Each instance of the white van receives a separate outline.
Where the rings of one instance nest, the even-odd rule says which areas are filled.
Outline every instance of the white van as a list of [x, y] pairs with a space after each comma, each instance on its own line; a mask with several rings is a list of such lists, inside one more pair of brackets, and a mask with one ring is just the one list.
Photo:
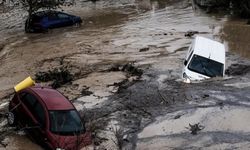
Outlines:
[[185, 59], [184, 63], [184, 67], [182, 76], [186, 81], [195, 80], [199, 80], [220, 76], [218, 77], [223, 77], [225, 72], [225, 49], [224, 45], [216, 41], [211, 40], [200, 36], [196, 36], [189, 48], [186, 59]]

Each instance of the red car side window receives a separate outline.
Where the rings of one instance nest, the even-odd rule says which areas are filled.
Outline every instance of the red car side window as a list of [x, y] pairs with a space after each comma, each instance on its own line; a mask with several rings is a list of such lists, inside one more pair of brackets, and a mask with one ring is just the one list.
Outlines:
[[27, 93], [22, 93], [21, 96], [21, 100], [25, 105], [31, 112], [39, 123], [44, 127], [45, 125], [45, 113], [44, 109], [40, 103], [39, 102], [34, 95]]
[[45, 119], [46, 121], [45, 117], [45, 113], [44, 109], [40, 103], [38, 101], [35, 105], [34, 110], [34, 114], [36, 118], [39, 122], [42, 127], [45, 127]]
[[32, 111], [35, 104], [37, 100], [36, 99], [34, 96], [28, 93], [21, 93], [20, 97], [22, 102], [26, 105], [28, 109]]

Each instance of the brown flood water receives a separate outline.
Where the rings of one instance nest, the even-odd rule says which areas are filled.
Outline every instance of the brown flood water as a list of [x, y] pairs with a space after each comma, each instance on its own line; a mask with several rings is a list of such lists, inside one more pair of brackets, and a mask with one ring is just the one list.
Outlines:
[[238, 54], [243, 57], [250, 58], [250, 25], [248, 25], [246, 24], [246, 20], [237, 19], [235, 18], [231, 18], [233, 19], [228, 19], [228, 20], [224, 22], [222, 30], [222, 39], [225, 40], [226, 45], [227, 45], [229, 50], [234, 53], [237, 54]]

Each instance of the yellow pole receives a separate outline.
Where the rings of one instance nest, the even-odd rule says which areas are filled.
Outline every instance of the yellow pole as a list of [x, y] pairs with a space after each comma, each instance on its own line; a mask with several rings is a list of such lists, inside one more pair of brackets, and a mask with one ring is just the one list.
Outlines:
[[33, 80], [32, 79], [30, 76], [28, 77], [16, 85], [14, 88], [16, 92], [20, 91], [31, 86], [35, 85], [35, 81]]

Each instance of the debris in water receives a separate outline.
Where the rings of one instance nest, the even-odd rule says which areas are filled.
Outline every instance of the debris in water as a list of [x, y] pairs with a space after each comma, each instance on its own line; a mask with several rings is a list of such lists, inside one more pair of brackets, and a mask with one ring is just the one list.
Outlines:
[[218, 102], [218, 104], [220, 107], [221, 110], [224, 106], [224, 103], [222, 102]]
[[51, 85], [53, 89], [54, 88], [58, 88], [62, 86], [64, 84], [71, 82], [73, 80], [73, 76], [68, 70], [63, 67], [59, 68], [56, 68], [52, 70], [50, 70], [47, 72], [39, 72], [35, 74], [36, 80], [36, 81], [41, 82], [45, 82], [52, 81]]
[[0, 44], [0, 51], [4, 48], [4, 44]]
[[128, 63], [124, 65], [117, 65], [117, 64], [113, 66], [108, 70], [111, 71], [121, 71], [126, 72], [132, 75], [138, 76], [140, 77], [143, 73], [144, 72], [140, 69], [136, 67], [135, 67], [133, 63]]
[[239, 64], [232, 64], [232, 65], [228, 67], [228, 69], [224, 72], [228, 75], [230, 75], [234, 76], [248, 74], [246, 73], [250, 72], [250, 67], [249, 65]]
[[138, 51], [140, 52], [144, 52], [149, 50], [149, 48], [147, 47], [143, 48], [142, 48]]
[[173, 118], [175, 119], [179, 119], [182, 115], [177, 115]]
[[88, 96], [94, 93], [88, 90], [90, 88], [85, 88], [84, 90], [83, 88], [81, 92], [82, 96]]
[[194, 31], [190, 30], [185, 33], [185, 37], [190, 37], [195, 36], [193, 35], [200, 33], [198, 31]]
[[200, 131], [204, 129], [205, 127], [201, 125], [198, 123], [193, 125], [189, 124], [189, 127], [185, 127], [189, 130], [190, 130], [192, 135], [197, 135], [198, 131]]
[[204, 94], [202, 97], [202, 98], [206, 98], [210, 96], [208, 94]]

